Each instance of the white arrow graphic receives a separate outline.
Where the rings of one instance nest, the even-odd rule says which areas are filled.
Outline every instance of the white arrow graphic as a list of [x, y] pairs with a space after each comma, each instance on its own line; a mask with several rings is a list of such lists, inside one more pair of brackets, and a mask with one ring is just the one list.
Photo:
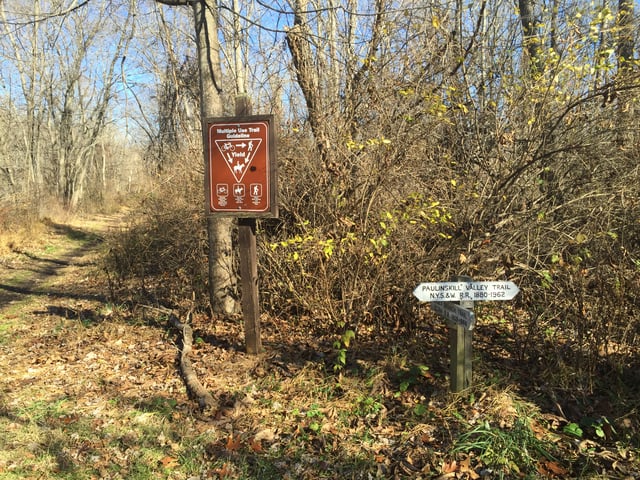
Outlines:
[[520, 291], [518, 287], [512, 281], [479, 281], [475, 282], [433, 282], [422, 283], [417, 286], [412, 294], [421, 302], [445, 302], [470, 300], [471, 301], [501, 301], [513, 299]]
[[262, 138], [251, 138], [247, 144], [244, 139], [242, 140], [224, 139], [215, 141], [216, 146], [222, 156], [226, 161], [228, 167], [237, 182], [240, 183], [253, 159], [262, 141]]

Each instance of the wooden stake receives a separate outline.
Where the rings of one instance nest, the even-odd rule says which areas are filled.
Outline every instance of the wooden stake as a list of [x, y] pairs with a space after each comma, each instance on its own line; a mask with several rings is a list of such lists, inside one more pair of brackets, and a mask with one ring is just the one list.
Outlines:
[[[238, 234], [240, 265], [241, 287], [242, 300], [241, 301], [244, 323], [246, 351], [250, 354], [259, 354], [262, 350], [260, 326], [260, 317], [258, 287], [258, 281], [256, 227], [256, 218], [238, 218]], [[248, 97], [244, 95], [236, 97], [236, 116], [247, 116], [251, 114], [251, 107]]]
[[242, 299], [242, 307], [244, 322], [246, 349], [248, 354], [257, 354], [261, 352], [262, 348], [260, 328], [260, 319], [258, 285], [257, 253], [256, 242], [256, 218], [239, 218], [238, 223], [240, 264]]
[[[449, 323], [449, 330], [450, 352], [450, 387], [452, 392], [457, 393], [469, 388], [472, 384], [472, 348], [473, 330], [467, 330], [461, 325]], [[473, 310], [474, 306], [474, 302], [469, 300], [459, 301], [460, 306], [468, 309]], [[450, 281], [455, 281], [472, 282], [471, 277], [465, 276], [454, 276]]]

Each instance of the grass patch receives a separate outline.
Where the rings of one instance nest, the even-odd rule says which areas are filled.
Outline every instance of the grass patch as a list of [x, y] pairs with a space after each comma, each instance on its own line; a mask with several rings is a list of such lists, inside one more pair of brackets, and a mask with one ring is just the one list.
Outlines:
[[28, 424], [46, 424], [57, 419], [61, 419], [67, 415], [68, 415], [68, 400], [65, 398], [60, 398], [52, 401], [38, 400], [22, 407], [19, 407], [16, 411], [17, 418], [22, 421]]
[[[521, 478], [535, 479], [545, 472], [543, 465], [549, 465], [558, 472], [568, 473], [562, 465], [561, 453], [557, 445], [558, 435], [551, 432], [540, 419], [539, 410], [533, 405], [519, 399], [508, 390], [494, 391], [485, 407], [484, 415], [467, 422], [460, 416], [464, 425], [454, 444], [452, 452], [456, 454], [466, 453], [468, 459], [472, 458], [476, 470], [491, 471], [496, 479]], [[472, 405], [476, 401], [472, 396]]]
[[166, 478], [171, 471], [181, 469], [177, 459], [182, 449], [180, 442], [189, 442], [182, 437], [181, 424], [171, 425], [162, 414], [132, 409], [123, 412], [118, 409], [103, 412], [98, 419], [73, 409], [74, 401], [68, 398], [48, 400], [39, 400], [14, 409], [13, 412], [5, 405], [0, 427], [4, 433], [0, 438], [0, 478], [30, 478], [38, 472], [45, 478], [134, 478], [143, 479]]
[[10, 275], [3, 279], [4, 283], [9, 286], [15, 287], [19, 287], [29, 282], [33, 279], [34, 273], [28, 270], [12, 270]]
[[0, 345], [4, 344], [8, 342], [10, 337], [10, 334], [13, 328], [13, 324], [8, 322], [4, 322], [3, 315], [0, 315], [0, 321], [2, 321], [2, 323], [0, 323]]
[[43, 252], [50, 255], [55, 253], [60, 250], [60, 246], [58, 245], [45, 245], [43, 248]]
[[537, 465], [542, 461], [557, 461], [553, 453], [556, 449], [552, 443], [538, 438], [532, 430], [529, 418], [518, 418], [510, 428], [502, 428], [492, 425], [487, 419], [471, 430], [462, 434], [455, 443], [454, 452], [474, 453], [475, 458], [489, 469], [494, 470], [498, 478], [507, 478], [524, 475], [534, 479], [532, 472], [536, 472]]

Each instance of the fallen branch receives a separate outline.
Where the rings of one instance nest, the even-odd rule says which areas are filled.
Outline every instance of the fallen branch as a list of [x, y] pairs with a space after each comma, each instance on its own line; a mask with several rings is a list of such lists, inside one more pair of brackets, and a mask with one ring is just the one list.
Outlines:
[[177, 316], [172, 313], [169, 317], [170, 324], [182, 332], [182, 345], [180, 357], [180, 367], [183, 378], [190, 393], [195, 396], [199, 404], [202, 409], [209, 409], [218, 410], [219, 406], [218, 402], [214, 399], [210, 392], [201, 384], [197, 377], [189, 356], [192, 350], [193, 338], [193, 329], [187, 324], [181, 322]]

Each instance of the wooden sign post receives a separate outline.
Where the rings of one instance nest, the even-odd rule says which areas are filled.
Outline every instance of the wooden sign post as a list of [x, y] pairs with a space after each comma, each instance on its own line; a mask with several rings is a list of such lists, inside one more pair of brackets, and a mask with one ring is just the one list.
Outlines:
[[472, 346], [473, 332], [476, 322], [474, 310], [474, 301], [501, 300], [510, 300], [518, 294], [519, 289], [513, 282], [503, 281], [473, 281], [469, 276], [455, 276], [448, 282], [423, 283], [417, 286], [413, 293], [420, 302], [430, 302], [433, 311], [447, 320], [449, 328], [450, 354], [450, 387], [453, 392], [460, 392], [472, 385]]
[[244, 321], [246, 350], [251, 354], [258, 354], [263, 350], [261, 341], [256, 236], [256, 217], [277, 217], [276, 189], [275, 137], [272, 116], [250, 116], [251, 107], [246, 97], [239, 97], [236, 102], [236, 117], [228, 117], [208, 119], [208, 146], [207, 197], [210, 215], [238, 216], [238, 245], [239, 251], [242, 299], [241, 303]]
[[[472, 382], [472, 349], [473, 329], [465, 326], [453, 320], [448, 320], [450, 349], [450, 388], [452, 392], [459, 392], [464, 390], [471, 386]], [[471, 300], [461, 300], [459, 303], [460, 307], [468, 311], [473, 315], [474, 302]], [[454, 281], [463, 281], [467, 282], [471, 281], [471, 277], [462, 276], [458, 276], [451, 279]]]
[[240, 259], [241, 288], [242, 294], [241, 300], [244, 323], [246, 351], [250, 354], [259, 354], [262, 350], [260, 327], [260, 316], [257, 259], [256, 218], [239, 218], [238, 223], [238, 244]]

